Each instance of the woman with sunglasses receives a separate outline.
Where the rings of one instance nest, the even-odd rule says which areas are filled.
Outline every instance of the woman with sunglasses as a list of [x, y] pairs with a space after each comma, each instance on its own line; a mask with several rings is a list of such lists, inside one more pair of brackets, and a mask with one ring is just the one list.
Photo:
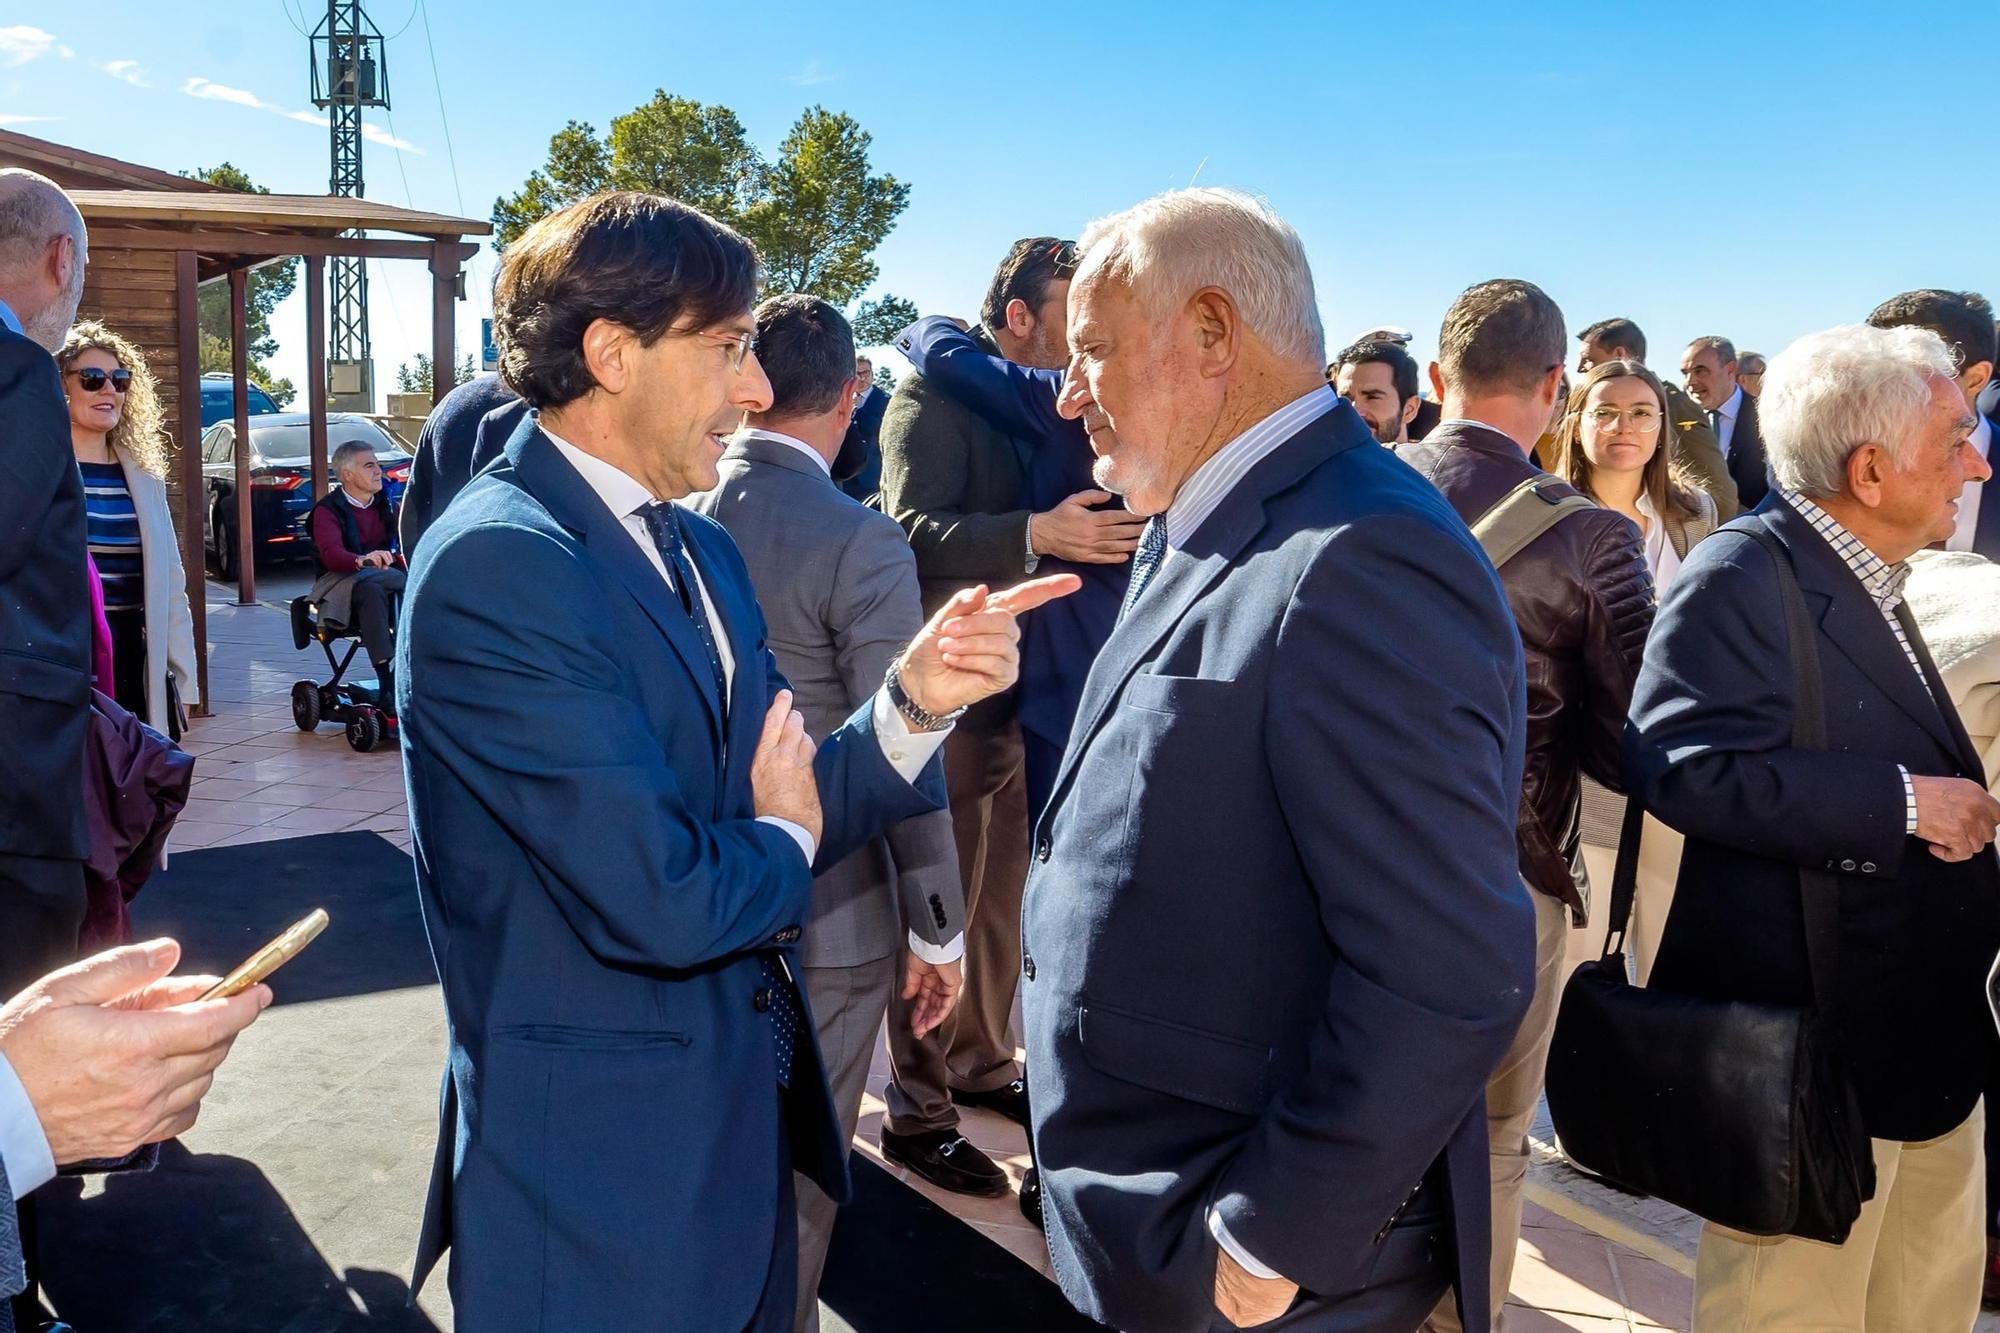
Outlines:
[[[1667, 398], [1661, 382], [1638, 361], [1619, 359], [1596, 364], [1570, 392], [1566, 409], [1550, 440], [1548, 469], [1603, 506], [1623, 514], [1640, 529], [1657, 596], [1664, 593], [1691, 548], [1718, 526], [1713, 497], [1674, 475], [1666, 446]], [[1643, 825], [1635, 900], [1628, 930], [1628, 950], [1636, 979], [1643, 983], [1650, 972], [1672, 898], [1682, 847], [1681, 835], [1649, 816]], [[1583, 785], [1583, 854], [1592, 889], [1592, 915], [1587, 929], [1572, 933], [1568, 960], [1574, 965], [1601, 953], [1624, 800], [1586, 778]]]
[[89, 551], [103, 584], [105, 617], [111, 632], [112, 678], [98, 687], [159, 732], [179, 738], [182, 706], [196, 702], [195, 653], [184, 571], [164, 486], [170, 454], [153, 378], [136, 346], [98, 323], [89, 321], [75, 325], [57, 356], [70, 413], [73, 446], [85, 487]]

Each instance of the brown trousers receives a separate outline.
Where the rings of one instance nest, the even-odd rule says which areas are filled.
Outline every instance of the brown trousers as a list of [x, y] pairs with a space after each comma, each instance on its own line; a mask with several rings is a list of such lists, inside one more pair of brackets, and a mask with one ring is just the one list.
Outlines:
[[888, 1091], [886, 1125], [893, 1133], [910, 1134], [951, 1128], [959, 1122], [949, 1091], [987, 1092], [1020, 1077], [1010, 1021], [1021, 970], [1020, 914], [1029, 858], [1029, 844], [1022, 736], [1018, 723], [1010, 719], [1001, 726], [982, 729], [960, 725], [944, 743], [943, 756], [966, 911], [965, 987], [952, 1014], [920, 1042], [909, 1035], [909, 1011], [898, 990], [890, 1005], [889, 1040], [894, 1076]]

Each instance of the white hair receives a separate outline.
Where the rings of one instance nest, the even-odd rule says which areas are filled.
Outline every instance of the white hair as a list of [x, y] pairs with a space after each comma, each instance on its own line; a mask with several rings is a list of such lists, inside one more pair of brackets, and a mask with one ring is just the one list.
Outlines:
[[1847, 461], [1856, 449], [1870, 442], [1884, 447], [1899, 470], [1907, 467], [1931, 400], [1931, 381], [1956, 379], [1950, 350], [1934, 332], [1911, 326], [1881, 329], [1854, 323], [1806, 335], [1769, 360], [1757, 411], [1773, 474], [1781, 487], [1818, 499], [1845, 491]]
[[81, 246], [85, 239], [85, 227], [79, 211], [55, 182], [35, 172], [20, 168], [0, 168], [0, 269], [38, 262], [50, 242], [60, 236], [69, 236]]
[[1079, 281], [1097, 269], [1123, 282], [1158, 316], [1175, 310], [1199, 289], [1212, 286], [1230, 294], [1250, 331], [1277, 355], [1319, 367], [1325, 361], [1325, 342], [1310, 270], [1299, 234], [1262, 201], [1239, 191], [1205, 187], [1167, 192], [1088, 225], [1079, 240]]

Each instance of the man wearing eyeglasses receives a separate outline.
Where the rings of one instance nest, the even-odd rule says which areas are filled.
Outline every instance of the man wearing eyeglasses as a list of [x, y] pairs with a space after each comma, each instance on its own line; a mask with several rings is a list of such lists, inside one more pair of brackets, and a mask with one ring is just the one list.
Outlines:
[[[1519, 870], [1534, 902], [1537, 940], [1535, 982], [1528, 1013], [1486, 1090], [1492, 1196], [1491, 1309], [1500, 1328], [1519, 1238], [1529, 1132], [1540, 1096], [1561, 988], [1561, 965], [1571, 924], [1583, 925], [1590, 899], [1581, 860], [1581, 774], [1622, 792], [1621, 743], [1625, 720], [1653, 612], [1653, 588], [1637, 526], [1614, 510], [1588, 508], [1565, 515], [1500, 565], [1499, 573], [1521, 637], [1527, 664], [1527, 753], [1516, 830]], [[1528, 455], [1550, 420], [1564, 373], [1563, 313], [1539, 287], [1515, 279], [1478, 284], [1461, 295], [1445, 316], [1430, 377], [1443, 402], [1444, 420], [1425, 441], [1397, 447], [1398, 455], [1434, 484], [1468, 524], [1474, 524], [1527, 482], [1551, 503], [1574, 491], [1536, 468]], [[1459, 1320], [1448, 1302], [1432, 1316], [1431, 1330], [1457, 1329]]]
[[751, 345], [759, 261], [749, 241], [698, 211], [659, 195], [597, 195], [542, 219], [508, 247], [494, 297], [502, 374], [534, 412], [426, 533], [408, 580], [396, 671], [420, 898], [442, 983], [451, 1041], [437, 1156], [415, 1275], [419, 1284], [448, 1244], [453, 1305], [463, 1329], [790, 1329], [797, 1281], [793, 1167], [837, 1203], [847, 1197], [846, 1149], [797, 966], [813, 876], [901, 820], [944, 806], [938, 750], [965, 707], [1011, 685], [1018, 671], [1016, 614], [1070, 588], [1070, 579], [954, 596], [900, 653], [869, 701], [815, 746], [775, 661], [744, 558], [721, 526], [672, 502], [716, 486], [721, 455], [744, 415], [769, 409], [773, 392]]

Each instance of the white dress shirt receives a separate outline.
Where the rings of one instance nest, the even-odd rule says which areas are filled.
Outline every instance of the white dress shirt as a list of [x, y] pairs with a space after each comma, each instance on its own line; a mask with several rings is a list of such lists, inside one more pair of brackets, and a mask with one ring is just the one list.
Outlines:
[[760, 439], [781, 444], [801, 454], [817, 465], [819, 471], [831, 480], [831, 464], [819, 451], [807, 443], [792, 436], [761, 428], [747, 427], [737, 433], [736, 439]]
[[[1946, 543], [1946, 549], [1954, 551], [1972, 551], [1986, 482], [1970, 482], [1960, 492], [1955, 530]], [[1991, 448], [1994, 434], [1991, 420], [1982, 413], [1975, 412], [1975, 427], [1968, 438], [1975, 450], [1990, 464], [1992, 460]]]
[[[657, 499], [650, 490], [620, 469], [555, 436], [543, 426], [543, 433], [604, 503], [669, 588], [674, 588], [673, 578], [647, 527], [642, 513]], [[886, 688], [876, 694], [872, 711], [874, 735], [892, 769], [912, 784], [949, 734], [951, 727], [923, 733], [912, 732], [903, 716], [888, 700]], [[737, 660], [724, 623], [716, 609], [692, 549], [688, 560], [695, 573], [697, 591], [711, 627], [723, 668], [726, 712], [732, 697]], [[810, 866], [818, 848], [810, 832], [792, 821], [774, 816], [761, 816], [757, 819], [783, 829], [797, 844]]]
[[[1164, 515], [1169, 550], [1161, 563], [1162, 573], [1174, 557], [1174, 551], [1192, 537], [1248, 472], [1259, 462], [1338, 404], [1340, 398], [1330, 385], [1320, 385], [1259, 421], [1212, 455], [1182, 484]], [[1228, 1230], [1220, 1214], [1211, 1207], [1205, 1221], [1217, 1244], [1252, 1276], [1271, 1280], [1284, 1276], [1252, 1256]]]
[[1744, 396], [1744, 391], [1739, 385], [1725, 403], [1716, 409], [1715, 432], [1725, 458], [1730, 456], [1734, 432]]
[[1680, 557], [1667, 537], [1665, 524], [1652, 502], [1650, 495], [1642, 489], [1636, 504], [1638, 511], [1645, 517], [1647, 524], [1644, 540], [1645, 558], [1653, 577], [1656, 599], [1664, 598], [1668, 586], [1681, 564]]
[[[912, 930], [906, 933], [908, 946], [913, 955], [933, 965], [955, 962], [966, 952], [963, 932], [940, 944], [931, 944]], [[824, 455], [807, 443], [792, 436], [760, 428], [744, 428], [735, 438], [740, 440], [753, 438], [784, 445], [811, 459], [831, 483], [831, 465]], [[880, 709], [884, 700], [878, 695], [876, 705], [878, 730], [881, 724]], [[896, 721], [904, 721], [898, 712]]]

